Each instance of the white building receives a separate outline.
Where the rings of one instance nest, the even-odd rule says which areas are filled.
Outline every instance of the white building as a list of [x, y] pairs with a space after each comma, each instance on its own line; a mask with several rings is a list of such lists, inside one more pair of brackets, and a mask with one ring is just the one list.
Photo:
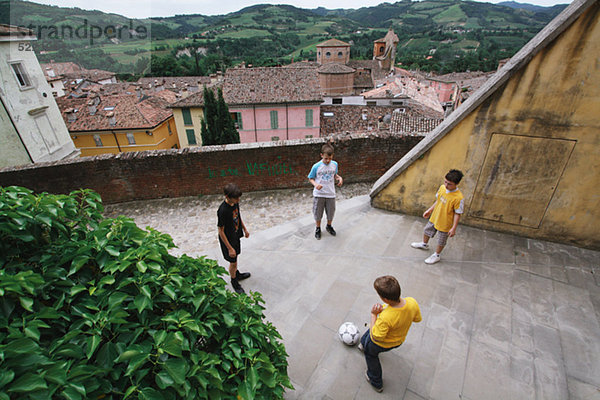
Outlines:
[[12, 166], [47, 161], [54, 161], [79, 155], [79, 150], [74, 146], [60, 112], [52, 94], [52, 89], [45, 78], [31, 44], [36, 38], [30, 30], [8, 25], [0, 24], [0, 167]]

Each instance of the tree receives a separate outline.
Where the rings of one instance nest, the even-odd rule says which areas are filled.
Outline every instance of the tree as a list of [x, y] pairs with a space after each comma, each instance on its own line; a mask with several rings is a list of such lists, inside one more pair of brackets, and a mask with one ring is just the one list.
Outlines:
[[201, 124], [201, 133], [203, 145], [211, 145], [240, 143], [239, 133], [235, 127], [235, 125], [223, 96], [222, 90], [219, 87], [216, 98], [214, 91], [205, 87], [203, 92], [204, 100], [204, 118]]

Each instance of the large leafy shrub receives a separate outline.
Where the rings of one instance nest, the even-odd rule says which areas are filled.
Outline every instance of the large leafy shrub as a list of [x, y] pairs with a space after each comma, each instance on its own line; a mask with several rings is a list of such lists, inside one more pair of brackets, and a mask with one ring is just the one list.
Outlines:
[[264, 320], [261, 295], [239, 296], [225, 289], [225, 281], [219, 276], [226, 271], [213, 260], [171, 256], [167, 251], [174, 246], [171, 237], [153, 230], [141, 230], [128, 218], [103, 219], [100, 195], [87, 189], [67, 195], [35, 195], [30, 190], [18, 187], [0, 188], [0, 399], [120, 399], [124, 398], [159, 399], [281, 398], [285, 387], [291, 387], [287, 374], [287, 353], [274, 326]]

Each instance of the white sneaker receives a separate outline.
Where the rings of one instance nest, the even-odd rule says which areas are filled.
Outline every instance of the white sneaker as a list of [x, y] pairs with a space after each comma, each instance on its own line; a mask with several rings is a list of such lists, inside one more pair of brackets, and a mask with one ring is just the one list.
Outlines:
[[411, 247], [418, 249], [428, 249], [429, 247], [427, 243], [421, 242], [413, 242], [412, 244], [411, 242]]
[[436, 263], [440, 261], [440, 255], [434, 253], [426, 259], [423, 261], [427, 264], [432, 264]]

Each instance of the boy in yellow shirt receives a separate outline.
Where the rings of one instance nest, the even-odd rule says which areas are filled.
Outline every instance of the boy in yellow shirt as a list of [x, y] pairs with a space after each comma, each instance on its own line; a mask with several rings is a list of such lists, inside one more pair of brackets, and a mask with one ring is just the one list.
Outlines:
[[424, 230], [423, 241], [411, 243], [411, 247], [419, 249], [429, 249], [428, 241], [438, 233], [438, 242], [436, 250], [431, 256], [424, 260], [428, 264], [433, 264], [440, 261], [440, 254], [445, 246], [448, 238], [454, 236], [461, 216], [464, 211], [464, 198], [461, 191], [457, 187], [463, 176], [463, 172], [452, 168], [446, 175], [444, 180], [444, 184], [440, 186], [436, 194], [436, 200], [432, 206], [423, 213], [424, 218], [430, 218]]
[[404, 342], [412, 322], [420, 322], [422, 318], [417, 301], [411, 297], [402, 298], [400, 285], [394, 276], [385, 275], [377, 278], [374, 282], [374, 287], [381, 299], [386, 305], [376, 303], [372, 308], [370, 326], [362, 337], [358, 348], [364, 352], [367, 366], [366, 379], [377, 392], [381, 392], [383, 388], [381, 365], [379, 359], [379, 353], [385, 352], [400, 346]]

